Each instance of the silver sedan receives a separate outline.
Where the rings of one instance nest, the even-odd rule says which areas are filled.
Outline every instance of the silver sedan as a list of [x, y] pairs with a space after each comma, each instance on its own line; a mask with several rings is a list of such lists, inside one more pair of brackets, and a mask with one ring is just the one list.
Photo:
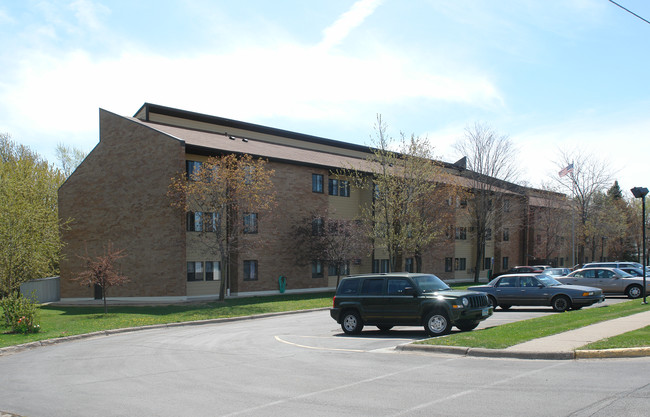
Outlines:
[[[614, 295], [627, 295], [628, 298], [635, 299], [643, 295], [643, 277], [636, 277], [617, 268], [583, 268], [575, 271], [565, 277], [558, 278], [558, 281], [566, 284], [579, 285], [585, 285], [602, 289], [603, 293]], [[646, 294], [650, 293], [650, 280], [646, 284]]]

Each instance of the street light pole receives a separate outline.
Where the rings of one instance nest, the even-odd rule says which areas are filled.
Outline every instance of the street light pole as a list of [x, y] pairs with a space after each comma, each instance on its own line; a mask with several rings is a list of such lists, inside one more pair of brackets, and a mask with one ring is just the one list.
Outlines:
[[645, 197], [648, 193], [648, 189], [643, 187], [635, 187], [631, 189], [631, 191], [635, 198], [642, 198], [642, 254], [643, 276], [643, 304], [647, 304], [646, 297], [646, 234], [645, 211]]

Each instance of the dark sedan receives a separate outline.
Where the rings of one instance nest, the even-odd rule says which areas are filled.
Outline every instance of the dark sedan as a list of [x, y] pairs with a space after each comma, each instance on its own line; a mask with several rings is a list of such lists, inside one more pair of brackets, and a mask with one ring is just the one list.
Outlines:
[[512, 274], [498, 277], [485, 285], [469, 287], [468, 290], [487, 293], [488, 297], [494, 308], [498, 306], [503, 309], [507, 309], [514, 305], [527, 306], [550, 306], [556, 311], [561, 312], [571, 309], [577, 309], [604, 301], [604, 297], [601, 289], [591, 287], [572, 285], [564, 285], [548, 275], [538, 274]]

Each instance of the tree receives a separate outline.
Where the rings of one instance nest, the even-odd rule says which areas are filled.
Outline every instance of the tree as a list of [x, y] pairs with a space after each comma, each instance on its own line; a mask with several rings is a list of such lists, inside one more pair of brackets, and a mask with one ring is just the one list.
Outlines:
[[374, 194], [372, 203], [361, 208], [361, 217], [368, 226], [369, 236], [376, 246], [385, 248], [389, 258], [390, 270], [395, 271], [402, 268], [404, 254], [413, 254], [420, 269], [422, 251], [444, 232], [450, 213], [445, 203], [448, 195], [454, 188], [451, 177], [433, 158], [433, 150], [427, 139], [401, 134], [401, 140], [396, 144], [386, 133], [387, 127], [378, 115], [375, 127], [376, 136], [372, 155], [363, 170], [351, 168], [349, 173], [355, 186], [362, 188], [372, 187]]
[[612, 181], [612, 174], [609, 168], [610, 164], [600, 160], [593, 155], [580, 149], [565, 149], [560, 151], [559, 161], [556, 165], [561, 171], [555, 179], [563, 192], [572, 196], [574, 214], [578, 220], [575, 239], [578, 243], [578, 263], [585, 263], [585, 255], [588, 242], [594, 231], [588, 229], [588, 221], [593, 212], [595, 197], [607, 187]]
[[110, 287], [123, 285], [131, 280], [125, 276], [121, 275], [118, 269], [117, 261], [126, 256], [123, 249], [114, 249], [110, 241], [104, 248], [104, 254], [92, 257], [87, 254], [79, 257], [86, 263], [86, 269], [79, 274], [75, 279], [83, 286], [92, 286], [96, 285], [102, 288], [102, 296], [105, 315], [107, 312], [107, 294]]
[[349, 273], [349, 264], [367, 255], [371, 249], [370, 241], [362, 223], [354, 220], [333, 218], [325, 212], [315, 212], [297, 223], [292, 227], [293, 245], [292, 249], [296, 256], [296, 265], [306, 265], [315, 261], [321, 261], [336, 268], [337, 278], [337, 288], [342, 274]]
[[82, 150], [74, 146], [70, 146], [59, 143], [56, 148], [56, 156], [59, 162], [61, 170], [66, 179], [68, 178], [76, 168], [86, 157], [86, 153]]
[[474, 281], [478, 281], [485, 250], [485, 245], [489, 233], [498, 233], [500, 226], [498, 221], [500, 214], [498, 208], [503, 206], [505, 196], [504, 191], [508, 186], [507, 182], [515, 182], [519, 174], [519, 169], [517, 163], [517, 152], [512, 142], [507, 135], [502, 135], [488, 125], [481, 123], [476, 123], [471, 127], [466, 128], [464, 137], [453, 145], [456, 151], [466, 158], [468, 169], [460, 174], [469, 179], [466, 190], [468, 203], [466, 213], [470, 226], [470, 230], [474, 231], [475, 254]]
[[[194, 230], [198, 231], [202, 243], [211, 251], [216, 252], [224, 263], [226, 280], [231, 278], [231, 262], [236, 254], [247, 246], [254, 244], [250, 239], [243, 239], [244, 234], [257, 230], [259, 220], [275, 206], [275, 193], [272, 181], [274, 170], [267, 168], [267, 161], [246, 154], [242, 155], [229, 154], [222, 156], [208, 158], [205, 162], [195, 165], [189, 175], [184, 172], [172, 178], [168, 193], [171, 205], [187, 213], [187, 221], [194, 224]], [[225, 279], [221, 279], [219, 299], [223, 300], [225, 296]]]
[[61, 245], [59, 234], [60, 227], [57, 209], [57, 191], [63, 180], [63, 176], [38, 155], [26, 147], [12, 142], [8, 134], [0, 134], [0, 295], [17, 291], [23, 282], [57, 274]]

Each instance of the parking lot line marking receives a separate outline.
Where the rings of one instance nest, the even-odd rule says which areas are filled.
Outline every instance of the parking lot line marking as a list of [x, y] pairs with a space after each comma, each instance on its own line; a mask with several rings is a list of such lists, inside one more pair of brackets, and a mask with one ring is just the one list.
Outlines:
[[363, 353], [367, 351], [363, 350], [348, 349], [332, 348], [325, 348], [303, 345], [287, 341], [282, 339], [278, 336], [275, 336], [275, 339], [280, 342], [283, 343], [294, 346], [309, 349], [317, 350], [336, 351], [341, 351], [352, 352]]

